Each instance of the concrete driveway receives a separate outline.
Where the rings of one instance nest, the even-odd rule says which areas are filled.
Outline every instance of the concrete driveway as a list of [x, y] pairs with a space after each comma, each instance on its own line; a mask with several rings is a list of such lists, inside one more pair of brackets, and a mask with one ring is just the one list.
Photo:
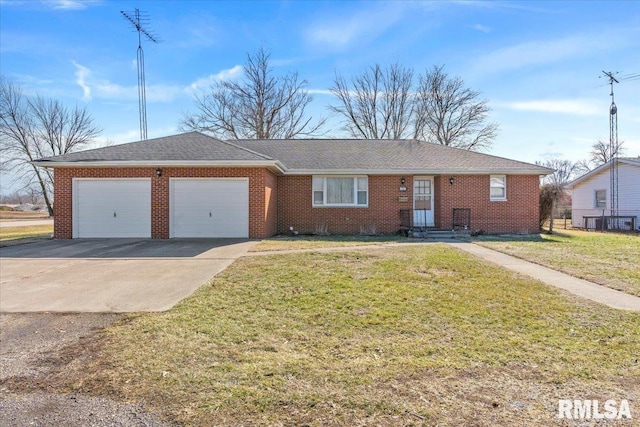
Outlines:
[[247, 252], [257, 242], [237, 239], [185, 239], [163, 240], [115, 239], [82, 239], [78, 240], [51, 240], [0, 248], [0, 312], [116, 312], [161, 311], [168, 310]]

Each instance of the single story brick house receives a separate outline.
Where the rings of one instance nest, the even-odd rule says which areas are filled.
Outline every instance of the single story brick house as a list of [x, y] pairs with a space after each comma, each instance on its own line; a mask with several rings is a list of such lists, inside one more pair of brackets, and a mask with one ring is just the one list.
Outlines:
[[425, 142], [406, 140], [352, 140], [330, 139], [222, 141], [198, 132], [188, 133], [78, 152], [37, 160], [33, 164], [54, 169], [54, 237], [58, 239], [107, 237], [129, 237], [162, 239], [182, 237], [221, 237], [262, 238], [281, 233], [299, 233], [364, 234], [393, 233], [412, 227], [433, 227], [449, 229], [455, 226], [492, 233], [535, 233], [539, 231], [539, 179], [552, 171], [536, 165]]

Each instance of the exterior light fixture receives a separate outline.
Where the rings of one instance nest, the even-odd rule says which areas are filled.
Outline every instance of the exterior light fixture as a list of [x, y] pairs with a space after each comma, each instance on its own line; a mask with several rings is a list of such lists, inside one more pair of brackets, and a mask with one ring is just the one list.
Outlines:
[[406, 180], [405, 177], [401, 177], [400, 182], [401, 182], [401, 186], [399, 187], [399, 191], [404, 192], [408, 191], [407, 190], [406, 186], [405, 188], [405, 184]]
[[453, 185], [455, 180], [453, 176], [452, 175], [449, 179], [450, 186], [451, 185]]
[[162, 169], [158, 167], [155, 172], [157, 173], [155, 174], [159, 177], [163, 176], [162, 175]]

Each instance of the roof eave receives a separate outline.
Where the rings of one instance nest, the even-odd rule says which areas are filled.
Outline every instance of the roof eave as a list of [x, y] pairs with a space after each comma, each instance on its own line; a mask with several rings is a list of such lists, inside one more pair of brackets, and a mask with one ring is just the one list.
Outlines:
[[472, 169], [463, 170], [441, 169], [420, 169], [416, 168], [402, 169], [295, 169], [289, 168], [283, 175], [489, 175], [493, 174], [516, 175], [548, 175], [552, 170], [547, 171], [538, 169], [520, 169], [516, 170], [498, 169]]
[[278, 161], [258, 160], [249, 161], [245, 160], [196, 160], [192, 161], [174, 160], [116, 161], [117, 160], [105, 161], [59, 161], [37, 160], [30, 163], [36, 166], [47, 168], [89, 168], [122, 167], [126, 168], [135, 167], [265, 167], [277, 173], [283, 173], [286, 169], [282, 163]]

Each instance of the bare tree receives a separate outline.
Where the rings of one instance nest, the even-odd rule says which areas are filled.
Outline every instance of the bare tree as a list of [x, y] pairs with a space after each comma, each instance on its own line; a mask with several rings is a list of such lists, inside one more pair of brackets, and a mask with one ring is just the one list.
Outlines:
[[622, 146], [624, 143], [624, 141], [619, 143], [612, 153], [610, 148], [610, 144], [599, 140], [592, 145], [592, 151], [590, 152], [591, 156], [590, 160], [596, 167], [609, 162], [613, 157], [618, 156], [624, 154], [624, 149]]
[[[610, 161], [612, 157], [609, 143], [606, 143], [599, 139], [597, 142], [593, 144], [589, 159], [579, 161], [576, 165], [576, 171], [582, 173], [586, 173]], [[621, 140], [613, 154], [619, 156], [624, 154], [624, 147], [621, 147], [625, 142]]]
[[306, 89], [307, 80], [300, 80], [297, 73], [290, 73], [283, 76], [275, 75], [270, 65], [270, 54], [261, 48], [255, 55], [247, 55], [247, 61], [244, 67], [244, 77], [240, 82], [230, 81], [222, 81], [212, 85], [210, 92], [196, 95], [195, 102], [197, 113], [185, 115], [180, 125], [183, 130], [195, 130], [209, 132], [217, 137], [225, 139], [288, 139], [315, 135], [324, 124], [323, 118], [314, 123], [312, 117], [307, 115], [306, 108], [313, 99]]
[[354, 77], [349, 85], [344, 78], [336, 74], [331, 92], [337, 97], [339, 103], [328, 107], [332, 112], [336, 113], [344, 119], [344, 127], [354, 138], [377, 139], [399, 139], [414, 136], [411, 128], [412, 116], [414, 111], [412, 94], [413, 78], [413, 70], [403, 67], [396, 63], [384, 69], [380, 65], [376, 64], [360, 75]]
[[417, 138], [444, 145], [478, 151], [489, 148], [497, 135], [499, 128], [498, 124], [494, 122], [486, 123], [490, 109], [488, 101], [479, 99], [480, 93], [465, 87], [462, 79], [458, 77], [451, 77], [444, 72], [444, 66], [434, 66], [431, 70], [427, 70], [424, 75], [420, 76], [417, 94], [415, 124], [415, 134]]
[[551, 204], [550, 209], [545, 209], [541, 206], [541, 211], [548, 211], [550, 221], [549, 234], [553, 233], [555, 207], [559, 199], [563, 198], [566, 194], [566, 187], [574, 175], [577, 166], [569, 160], [555, 159], [550, 159], [543, 162], [536, 162], [536, 164], [555, 170], [553, 174], [548, 175], [543, 178], [543, 185], [541, 189], [541, 194], [547, 194]]
[[51, 197], [53, 185], [53, 174], [51, 170], [37, 167], [29, 162], [40, 158], [64, 154], [84, 147], [96, 137], [101, 131], [93, 122], [86, 109], [77, 107], [69, 110], [58, 101], [37, 97], [33, 99], [24, 96], [21, 87], [0, 76], [0, 152], [2, 156], [2, 167], [16, 173], [19, 179], [25, 183], [27, 187], [35, 183], [40, 190], [50, 215], [54, 215]]

